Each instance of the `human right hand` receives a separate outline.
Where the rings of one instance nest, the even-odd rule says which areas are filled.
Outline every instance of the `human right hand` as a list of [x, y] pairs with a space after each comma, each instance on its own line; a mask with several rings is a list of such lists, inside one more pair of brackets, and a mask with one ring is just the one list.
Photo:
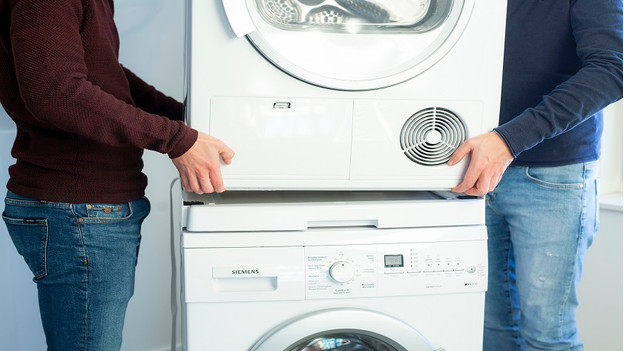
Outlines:
[[466, 156], [471, 155], [469, 165], [463, 180], [460, 184], [450, 190], [454, 192], [477, 196], [481, 196], [493, 191], [500, 181], [504, 172], [513, 160], [513, 156], [504, 140], [495, 132], [490, 132], [479, 136], [471, 138], [462, 143], [452, 156], [448, 163], [449, 167], [455, 165], [461, 161]]
[[222, 141], [209, 135], [199, 132], [198, 138], [191, 148], [184, 154], [171, 160], [179, 171], [183, 187], [186, 191], [200, 194], [217, 192], [221, 193], [226, 190], [221, 173], [220, 166], [221, 158], [225, 164], [230, 164], [235, 152]]

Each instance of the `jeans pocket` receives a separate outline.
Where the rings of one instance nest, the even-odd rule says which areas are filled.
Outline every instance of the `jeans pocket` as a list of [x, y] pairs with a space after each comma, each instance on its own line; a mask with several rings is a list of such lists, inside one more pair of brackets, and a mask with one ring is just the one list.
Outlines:
[[46, 261], [48, 238], [48, 220], [45, 218], [12, 218], [3, 214], [2, 216], [12, 240], [18, 252], [24, 259], [34, 276], [35, 281], [41, 279], [47, 276], [47, 266]]
[[582, 189], [584, 186], [582, 164], [573, 164], [573, 165], [554, 167], [525, 167], [524, 175], [530, 180], [538, 185], [546, 188], [563, 190], [568, 189]]

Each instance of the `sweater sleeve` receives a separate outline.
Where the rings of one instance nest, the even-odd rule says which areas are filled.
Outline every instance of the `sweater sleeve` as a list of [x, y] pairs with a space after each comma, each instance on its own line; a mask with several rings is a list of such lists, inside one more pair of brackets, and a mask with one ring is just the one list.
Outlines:
[[[166, 153], [173, 158], [181, 155], [189, 149], [197, 138], [197, 132], [180, 121], [173, 121], [168, 118], [145, 111], [104, 90], [89, 80], [89, 75], [81, 33], [84, 29], [85, 14], [82, 2], [78, 0], [15, 0], [11, 6], [11, 42], [16, 73], [20, 94], [28, 110], [39, 123], [55, 129], [83, 137], [105, 145], [118, 146], [130, 146]], [[114, 38], [109, 35], [103, 37], [110, 42], [101, 44], [113, 46]]]
[[622, 1], [598, 1], [572, 0], [570, 7], [570, 21], [576, 44], [576, 52], [582, 63], [581, 69], [542, 98], [538, 105], [524, 110], [520, 115], [494, 129], [507, 143], [514, 157], [547, 139], [552, 138], [568, 131], [594, 115], [605, 107], [622, 98]]
[[165, 95], [149, 84], [144, 81], [127, 68], [124, 66], [124, 72], [128, 80], [133, 99], [137, 107], [145, 111], [156, 114], [168, 117], [169, 119], [182, 121], [184, 118], [184, 108], [183, 104], [170, 97]]

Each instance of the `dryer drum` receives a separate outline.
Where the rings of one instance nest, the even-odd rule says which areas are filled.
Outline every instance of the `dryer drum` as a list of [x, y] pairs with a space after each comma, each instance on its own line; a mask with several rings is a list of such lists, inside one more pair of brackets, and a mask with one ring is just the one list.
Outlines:
[[290, 0], [265, 0], [264, 6], [260, 7], [262, 11], [268, 18], [277, 23], [284, 24], [288, 24], [295, 23], [299, 21], [300, 13], [299, 7]]
[[339, 8], [331, 5], [324, 5], [314, 9], [307, 14], [306, 18], [306, 22], [310, 24], [344, 24], [353, 17], [350, 14]]
[[380, 6], [374, 3], [364, 0], [336, 0], [337, 3], [345, 8], [350, 10], [353, 13], [373, 23], [387, 23], [390, 18], [390, 14], [384, 9]]
[[447, 109], [436, 107], [431, 107], [419, 111], [410, 117], [404, 124], [400, 134], [400, 143], [401, 149], [408, 159], [418, 164], [426, 166], [433, 166], [446, 163], [460, 144], [466, 139], [467, 131], [465, 124], [460, 116]]

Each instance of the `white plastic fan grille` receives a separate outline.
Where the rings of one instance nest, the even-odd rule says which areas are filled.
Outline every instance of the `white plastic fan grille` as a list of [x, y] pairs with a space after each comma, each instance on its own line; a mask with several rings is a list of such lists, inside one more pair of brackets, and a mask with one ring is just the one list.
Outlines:
[[438, 165], [446, 163], [457, 148], [466, 138], [467, 132], [466, 127], [463, 121], [458, 115], [447, 109], [436, 107], [431, 107], [417, 112], [406, 121], [401, 131], [400, 138], [401, 147], [405, 155], [412, 161], [421, 165], [430, 166]]

